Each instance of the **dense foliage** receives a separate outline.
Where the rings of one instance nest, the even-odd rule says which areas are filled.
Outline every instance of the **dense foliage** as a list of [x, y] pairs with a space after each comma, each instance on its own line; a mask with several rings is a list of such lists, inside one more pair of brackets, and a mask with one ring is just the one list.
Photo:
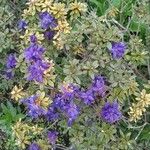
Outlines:
[[145, 150], [150, 149], [150, 82], [150, 59], [149, 55], [150, 39], [150, 4], [149, 0], [78, 0], [0, 0], [0, 14], [1, 18], [0, 25], [0, 53], [1, 57], [0, 62], [0, 119], [0, 149], [9, 150], [47, 150], [51, 149], [78, 150]]

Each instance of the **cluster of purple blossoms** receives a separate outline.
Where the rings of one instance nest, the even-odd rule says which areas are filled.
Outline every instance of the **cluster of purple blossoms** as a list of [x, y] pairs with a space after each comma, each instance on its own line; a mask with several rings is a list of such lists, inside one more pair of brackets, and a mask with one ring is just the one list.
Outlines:
[[26, 29], [27, 28], [27, 24], [25, 20], [20, 20], [18, 23], [18, 29], [22, 31]]
[[41, 46], [35, 43], [31, 43], [31, 45], [27, 48], [26, 48], [24, 53], [26, 61], [27, 60], [28, 61], [32, 61], [41, 60], [42, 58], [42, 54], [46, 51], [44, 50], [46, 49]]
[[44, 71], [48, 69], [50, 66], [51, 65], [43, 60], [43, 55], [45, 51], [45, 48], [40, 45], [37, 44], [37, 39], [35, 35], [31, 35], [30, 37], [30, 41], [31, 43], [29, 47], [25, 49], [24, 55], [26, 60], [26, 61], [31, 63], [29, 67], [28, 68], [28, 75], [27, 79], [30, 81], [33, 80], [37, 82], [43, 82]]
[[57, 19], [53, 18], [55, 17], [53, 16], [46, 11], [47, 12], [43, 12], [39, 14], [40, 24], [41, 28], [47, 31], [44, 32], [44, 35], [45, 39], [49, 40], [48, 41], [52, 40], [54, 36], [56, 33], [57, 32], [53, 30], [56, 26], [57, 28], [58, 23], [57, 25]]
[[72, 124], [78, 116], [79, 114], [79, 110], [78, 106], [74, 103], [74, 99], [77, 98], [78, 89], [79, 89], [78, 87], [72, 84], [71, 84], [66, 87], [62, 87], [61, 89], [61, 93], [56, 95], [53, 101], [53, 102], [49, 108], [46, 116], [49, 121], [54, 121], [55, 119], [59, 119], [61, 113], [64, 114], [65, 118], [66, 116], [68, 120], [68, 126], [71, 126]]
[[43, 108], [39, 105], [38, 99], [38, 95], [34, 95], [25, 99], [21, 100], [21, 104], [22, 102], [25, 106], [26, 105], [28, 113], [28, 116], [32, 117], [32, 119], [35, 119], [46, 114], [47, 112], [47, 110]]
[[102, 108], [101, 111], [100, 116], [101, 114], [102, 119], [106, 122], [111, 124], [116, 122], [116, 121], [120, 120], [122, 115], [119, 109], [119, 106], [117, 102], [109, 103], [111, 102], [106, 102]]
[[30, 37], [30, 41], [31, 43], [29, 47], [25, 49], [24, 55], [26, 60], [27, 61], [32, 62], [33, 61], [42, 60], [42, 56], [45, 51], [45, 48], [40, 45], [39, 45], [35, 42], [37, 42], [37, 39], [35, 35], [31, 35]]
[[75, 103], [71, 102], [72, 103], [68, 103], [68, 104], [64, 106], [64, 110], [66, 115], [68, 119], [68, 126], [71, 126], [72, 124], [77, 118], [79, 114], [79, 109], [77, 105]]
[[39, 14], [41, 28], [46, 29], [46, 30], [50, 28], [55, 28], [57, 25], [57, 20], [50, 14], [46, 11], [47, 12], [43, 12]]
[[55, 35], [56, 31], [50, 30], [46, 31], [45, 30], [44, 35], [45, 39], [50, 41], [51, 40], [52, 40]]
[[[45, 51], [45, 48], [37, 43], [37, 39], [35, 35], [36, 34], [34, 34], [30, 36], [30, 46], [25, 49], [24, 54], [25, 60], [30, 64], [28, 68], [28, 75], [27, 79], [30, 81], [32, 80], [38, 82], [43, 82], [44, 71], [48, 69], [50, 66], [51, 65], [44, 61], [43, 55]], [[46, 30], [44, 33], [44, 35], [47, 40], [50, 40], [54, 37], [55, 33], [56, 32], [51, 30], [57, 26], [57, 21], [52, 15], [47, 12], [43, 12], [39, 14], [39, 16], [41, 27], [42, 28]], [[23, 29], [26, 28], [26, 24], [27, 25], [24, 20], [21, 20], [19, 24], [19, 28]]]
[[91, 88], [92, 90], [95, 94], [95, 95], [102, 96], [102, 97], [105, 96], [106, 88], [105, 81], [104, 77], [100, 76], [95, 76], [94, 80], [93, 80]]
[[93, 81], [93, 82], [91, 86], [88, 90], [81, 91], [78, 87], [72, 84], [65, 85], [61, 87], [61, 93], [56, 95], [52, 104], [49, 108], [49, 109], [46, 116], [49, 121], [54, 121], [54, 120], [59, 118], [60, 117], [60, 113], [62, 113], [67, 117], [68, 121], [68, 126], [71, 126], [74, 121], [76, 120], [79, 115], [80, 109], [80, 107], [76, 105], [77, 104], [73, 101], [76, 99], [81, 100], [82, 103], [83, 101], [86, 105], [90, 105], [95, 102], [96, 96], [104, 96], [104, 95], [106, 91], [106, 87], [104, 79], [102, 76], [96, 76]]
[[80, 98], [84, 101], [85, 104], [90, 105], [93, 103], [94, 103], [95, 99], [95, 97], [93, 92], [90, 88], [89, 90], [81, 92], [80, 94]]
[[[74, 121], [76, 120], [79, 115], [80, 110], [82, 106], [78, 107], [74, 100], [81, 100], [78, 102], [83, 102], [87, 105], [90, 105], [94, 103], [97, 97], [101, 96], [101, 97], [105, 96], [106, 90], [105, 80], [104, 77], [100, 76], [95, 76], [91, 85], [89, 89], [82, 91], [76, 86], [72, 84], [70, 84], [67, 86], [62, 86], [61, 91], [61, 93], [56, 95], [53, 101], [53, 102], [49, 108], [47, 113], [46, 116], [49, 121], [53, 121], [57, 119], [63, 114], [68, 120], [68, 126], [71, 126]], [[121, 118], [121, 112], [119, 111], [119, 107], [117, 102], [112, 103], [112, 104], [107, 102], [103, 107], [101, 111], [101, 116], [105, 122], [109, 123], [113, 123], [117, 121]]]
[[106, 87], [104, 77], [100, 76], [95, 76], [95, 77], [92, 82], [92, 84], [88, 90], [81, 92], [80, 93], [79, 98], [83, 100], [85, 104], [90, 105], [95, 102], [96, 97], [99, 96], [103, 97], [104, 96], [106, 91]]
[[49, 68], [49, 64], [41, 60], [39, 60], [35, 62], [28, 67], [28, 75], [27, 79], [30, 81], [34, 80], [35, 81], [41, 83], [43, 82], [44, 71], [48, 69]]
[[5, 74], [6, 72], [6, 76], [9, 80], [10, 79], [14, 76], [13, 70], [15, 67], [17, 63], [16, 57], [15, 54], [9, 54], [8, 58], [7, 59], [6, 66], [6, 70]]
[[48, 140], [53, 146], [55, 144], [58, 137], [58, 132], [54, 131], [48, 131], [47, 138], [48, 136]]
[[29, 147], [28, 150], [41, 150], [40, 146], [36, 143], [32, 143]]
[[118, 59], [122, 58], [125, 53], [126, 47], [126, 45], [122, 42], [113, 42], [112, 44], [112, 48], [110, 49], [112, 56], [114, 59]]

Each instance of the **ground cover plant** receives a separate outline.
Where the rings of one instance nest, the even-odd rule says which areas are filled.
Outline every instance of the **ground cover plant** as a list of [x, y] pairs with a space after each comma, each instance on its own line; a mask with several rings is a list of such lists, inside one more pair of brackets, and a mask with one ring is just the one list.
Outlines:
[[0, 50], [0, 104], [0, 149], [5, 150], [96, 150], [150, 150], [150, 84], [150, 59], [149, 55], [150, 41], [150, 4], [149, 0], [64, 0], [0, 0], [0, 10], [1, 14], [0, 29], [0, 41], [1, 45]]

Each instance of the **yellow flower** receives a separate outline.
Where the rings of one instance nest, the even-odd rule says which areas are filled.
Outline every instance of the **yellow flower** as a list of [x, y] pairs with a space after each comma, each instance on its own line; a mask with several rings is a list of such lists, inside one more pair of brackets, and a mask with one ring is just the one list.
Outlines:
[[26, 145], [30, 145], [31, 141], [30, 143], [31, 136], [23, 136], [23, 133], [22, 135], [21, 133], [22, 137], [21, 135], [16, 141], [16, 145], [18, 145], [21, 149], [25, 149], [26, 147]]
[[28, 125], [21, 122], [21, 118], [12, 128], [13, 132], [13, 136], [14, 135], [16, 139], [15, 142], [16, 140], [16, 145], [18, 145], [21, 149], [25, 149], [26, 146], [24, 145], [29, 145], [30, 144], [30, 140], [31, 138], [28, 134], [30, 133], [30, 129], [31, 129], [29, 125], [28, 127]]
[[130, 117], [130, 121], [132, 121], [137, 122], [135, 121], [140, 120], [142, 115], [143, 115], [143, 111], [144, 111], [146, 110], [142, 108], [142, 110], [140, 106], [136, 104], [132, 104], [132, 107], [130, 107], [130, 112], [129, 113]]
[[139, 86], [137, 82], [134, 80], [130, 80], [128, 88], [128, 93], [126, 93], [130, 95], [135, 94], [138, 90], [138, 86]]
[[36, 11], [41, 12], [41, 9], [40, 4], [41, 0], [29, 0], [28, 4], [27, 2], [28, 8], [24, 10], [22, 15], [24, 19], [30, 16], [33, 16], [38, 12]]
[[71, 15], [81, 15], [79, 14], [87, 11], [87, 5], [84, 3], [79, 2], [75, 1], [74, 3], [70, 3], [69, 8], [70, 11], [71, 9]]
[[52, 7], [51, 6], [51, 11], [56, 18], [65, 18], [65, 15], [67, 15], [67, 10], [65, 8], [65, 4], [63, 3], [54, 3]]
[[29, 9], [24, 9], [23, 12], [22, 16], [25, 20], [28, 16], [32, 15], [31, 14]]
[[83, 54], [83, 53], [85, 50], [82, 45], [77, 45], [72, 48], [74, 54]]
[[42, 11], [43, 12], [47, 11], [47, 12], [51, 13], [51, 9], [53, 1], [54, 0], [43, 0], [45, 1], [41, 3]]
[[140, 96], [135, 99], [138, 101], [135, 105], [133, 102], [132, 107], [130, 107], [129, 115], [130, 117], [130, 121], [134, 121], [135, 122], [141, 119], [141, 118], [143, 114], [146, 110], [146, 106], [147, 108], [150, 104], [150, 94], [146, 94], [146, 90], [144, 88], [140, 94]]
[[50, 97], [45, 97], [45, 92], [38, 91], [37, 94], [39, 95], [36, 101], [35, 102], [36, 104], [44, 108], [45, 109], [47, 109], [51, 102], [52, 104], [52, 101], [48, 98]]
[[44, 150], [49, 150], [51, 147], [49, 143], [48, 144], [48, 140], [45, 140], [39, 139], [37, 142], [41, 149]]
[[[60, 19], [62, 20], [58, 20], [58, 24], [56, 28], [54, 29], [59, 32], [58, 33], [58, 34], [63, 32], [65, 34], [70, 33], [71, 27], [70, 28], [69, 24], [66, 19]], [[55, 35], [55, 37], [56, 37], [56, 36]]]
[[41, 134], [43, 130], [43, 128], [41, 128], [36, 125], [35, 126], [29, 125], [25, 123], [21, 122], [21, 118], [17, 123], [16, 121], [16, 125], [15, 123], [12, 127], [13, 134], [15, 138], [15, 143], [19, 148], [20, 149], [25, 149], [27, 144], [28, 145], [29, 145], [31, 140], [33, 137], [33, 135], [41, 135]]
[[22, 91], [23, 89], [24, 88], [20, 88], [20, 89], [16, 86], [15, 85], [11, 92], [11, 98], [17, 101], [19, 101], [19, 99], [24, 98], [22, 97], [26, 94]]
[[31, 129], [34, 135], [41, 134], [41, 133], [43, 130], [43, 128], [37, 126], [39, 125], [35, 124], [37, 125], [31, 127], [33, 128]]
[[150, 104], [150, 94], [146, 94], [146, 90], [144, 88], [141, 93], [141, 96], [137, 98], [136, 97], [137, 102], [138, 100], [142, 108], [143, 107], [148, 107]]
[[44, 72], [44, 82], [43, 80], [44, 85], [48, 85], [52, 87], [54, 87], [54, 83], [56, 76], [55, 74], [54, 76], [54, 64], [52, 60], [50, 63], [50, 67], [46, 70]]
[[28, 4], [27, 2], [26, 4], [30, 7], [28, 8], [34, 11], [36, 11], [36, 10], [40, 12], [41, 11], [41, 7], [40, 6], [43, 1], [44, 0], [29, 0]]
[[108, 15], [108, 16], [113, 17], [115, 17], [119, 12], [119, 10], [115, 7], [113, 7], [109, 10]]
[[54, 39], [53, 44], [55, 45], [57, 49], [63, 49], [65, 42], [59, 35], [57, 38], [55, 36]]

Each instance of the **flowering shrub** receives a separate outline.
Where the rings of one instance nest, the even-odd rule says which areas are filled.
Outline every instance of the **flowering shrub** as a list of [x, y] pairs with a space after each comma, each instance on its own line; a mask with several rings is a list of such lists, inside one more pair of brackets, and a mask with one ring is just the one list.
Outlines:
[[149, 64], [149, 53], [148, 49], [150, 37], [149, 18], [150, 18], [148, 1], [144, 0], [142, 2], [134, 0], [104, 1], [91, 0], [87, 2], [74, 0], [63, 1], [47, 0], [28, 0], [21, 12], [22, 13], [17, 24], [18, 32], [15, 34], [18, 40], [14, 40], [16, 48], [15, 52], [10, 53], [7, 57], [2, 78], [7, 83], [11, 82], [13, 86], [8, 86], [8, 94], [6, 91], [2, 93], [2, 97], [7, 97], [8, 101], [1, 104], [2, 112], [0, 118], [1, 130], [5, 135], [2, 140], [3, 146], [7, 149], [21, 150], [25, 149], [34, 150], [63, 149], [82, 149], [101, 150], [106, 149], [127, 150], [131, 149], [149, 147], [149, 134], [150, 130], [149, 125], [149, 116], [150, 94], [149, 77], [150, 73]]

